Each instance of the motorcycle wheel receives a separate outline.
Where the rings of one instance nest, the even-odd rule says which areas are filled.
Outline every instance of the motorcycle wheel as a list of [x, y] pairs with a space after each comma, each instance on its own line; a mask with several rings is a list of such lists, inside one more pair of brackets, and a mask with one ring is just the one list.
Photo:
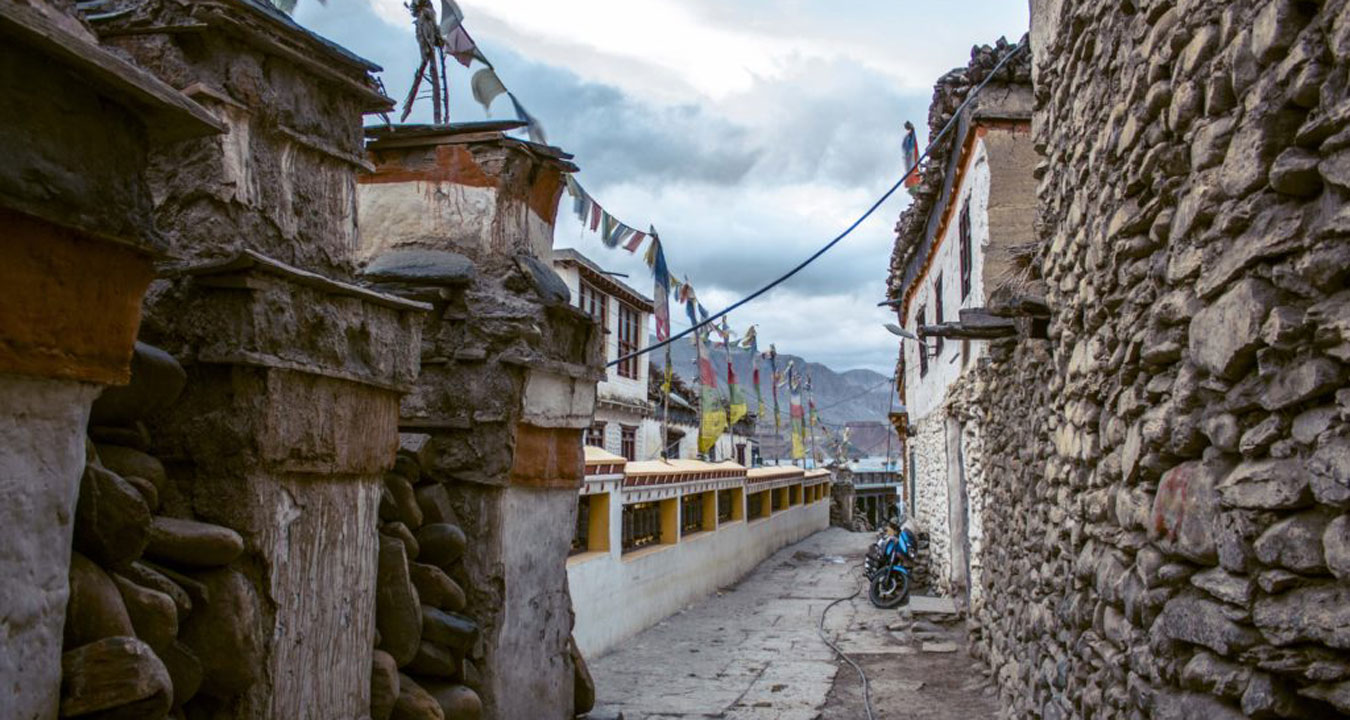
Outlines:
[[899, 572], [879, 572], [872, 580], [869, 589], [869, 599], [875, 607], [885, 609], [895, 608], [907, 601], [909, 593], [909, 580], [907, 574]]

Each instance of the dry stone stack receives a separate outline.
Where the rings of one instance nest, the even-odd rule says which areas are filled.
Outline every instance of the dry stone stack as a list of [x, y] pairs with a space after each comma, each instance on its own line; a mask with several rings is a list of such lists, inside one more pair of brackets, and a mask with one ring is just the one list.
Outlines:
[[987, 484], [981, 604], [974, 606], [975, 650], [998, 676], [1005, 717], [1322, 718], [1350, 714], [1350, 580], [1347, 576], [1347, 510], [1350, 504], [1350, 225], [1347, 221], [1350, 145], [1350, 4], [1343, 2], [1033, 0], [1034, 82], [1040, 241], [1029, 278], [1051, 307], [1048, 340], [1000, 341], [960, 389], [989, 449], [982, 466]]

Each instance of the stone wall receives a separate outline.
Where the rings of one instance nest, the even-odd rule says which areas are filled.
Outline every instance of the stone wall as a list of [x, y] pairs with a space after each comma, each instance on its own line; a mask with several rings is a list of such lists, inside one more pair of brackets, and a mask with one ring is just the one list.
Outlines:
[[994, 513], [984, 521], [984, 605], [975, 610], [974, 647], [997, 674], [1006, 717], [1319, 718], [1350, 712], [1350, 572], [1346, 562], [1350, 472], [1350, 392], [1345, 387], [1350, 349], [1350, 248], [1345, 217], [1350, 10], [1344, 2], [1097, 2], [1050, 0], [1032, 2], [1037, 107], [1033, 131], [1042, 162], [1038, 221], [1042, 244], [1031, 268], [1051, 307], [1049, 339], [994, 344], [977, 374], [984, 385], [975, 406], [987, 447], [1002, 449], [983, 458]]
[[945, 594], [951, 591], [951, 546], [952, 540], [948, 499], [948, 464], [946, 422], [946, 413], [939, 409], [916, 423], [914, 432], [907, 440], [916, 462], [913, 469], [915, 494], [914, 518], [921, 532], [928, 533], [929, 541], [930, 571], [934, 587]]

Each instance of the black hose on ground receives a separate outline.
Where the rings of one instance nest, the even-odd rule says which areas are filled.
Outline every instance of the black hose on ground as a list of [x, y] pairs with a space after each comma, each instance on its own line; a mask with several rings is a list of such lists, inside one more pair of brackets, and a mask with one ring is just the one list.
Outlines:
[[856, 598], [862, 590], [858, 589], [848, 596], [835, 599], [826, 606], [822, 612], [818, 626], [818, 633], [821, 638], [837, 655], [851, 666], [858, 674], [862, 683], [864, 704], [867, 720], [875, 720], [870, 699], [870, 683], [865, 673], [860, 666], [827, 637], [824, 630], [824, 623], [829, 610], [836, 604]]

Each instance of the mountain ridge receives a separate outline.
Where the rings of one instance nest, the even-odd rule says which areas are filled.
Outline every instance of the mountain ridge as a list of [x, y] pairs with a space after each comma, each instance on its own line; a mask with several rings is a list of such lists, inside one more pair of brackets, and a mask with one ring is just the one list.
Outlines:
[[[795, 354], [779, 353], [777, 359], [778, 370], [786, 376], [788, 363], [792, 362], [794, 368], [809, 373], [812, 381], [812, 394], [821, 421], [836, 432], [849, 422], [886, 422], [891, 405], [890, 379], [885, 375], [864, 368], [836, 371], [823, 363], [813, 362]], [[672, 364], [676, 373], [690, 384], [697, 377], [693, 342], [677, 341], [670, 346]], [[756, 401], [752, 381], [750, 350], [732, 345], [731, 350], [734, 368], [739, 383], [744, 387], [752, 412]], [[726, 357], [719, 341], [708, 345], [720, 386], [725, 392], [726, 370]], [[770, 419], [773, 405], [769, 364], [762, 356], [759, 361], [763, 399]], [[787, 422], [789, 407], [788, 387], [784, 385], [779, 387], [779, 407], [783, 422]], [[652, 360], [659, 368], [664, 366], [664, 352], [652, 352]]]

